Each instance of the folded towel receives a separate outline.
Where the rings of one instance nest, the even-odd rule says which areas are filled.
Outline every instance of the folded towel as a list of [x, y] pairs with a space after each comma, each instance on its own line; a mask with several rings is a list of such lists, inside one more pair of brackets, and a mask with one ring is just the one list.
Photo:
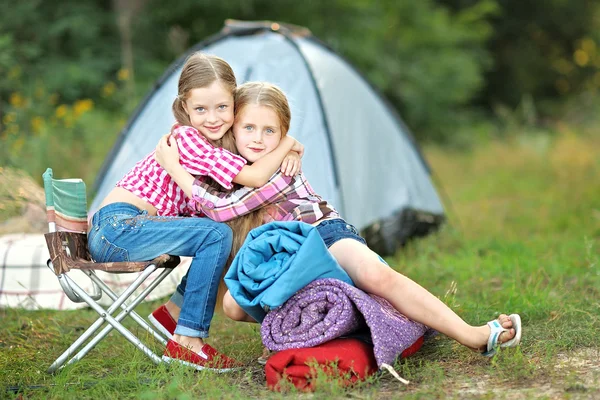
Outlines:
[[225, 282], [232, 296], [244, 311], [260, 323], [268, 311], [280, 306], [295, 293], [314, 280], [322, 278], [335, 278], [352, 285], [352, 280], [330, 254], [316, 228], [307, 223], [295, 222], [272, 222], [252, 230], [235, 258], [225, 277]]
[[347, 338], [333, 340], [315, 347], [282, 351], [270, 357], [265, 366], [267, 385], [271, 390], [281, 391], [282, 382], [289, 381], [298, 389], [304, 391], [315, 391], [316, 377], [324, 373], [328, 378], [338, 380], [341, 386], [346, 386], [364, 379], [377, 371], [377, 365], [373, 353], [373, 346], [360, 340]]
[[261, 334], [264, 345], [269, 349], [278, 351], [297, 348], [312, 347], [355, 331], [366, 324], [369, 329], [378, 368], [385, 364], [393, 364], [394, 360], [424, 335], [427, 329], [424, 325], [410, 320], [393, 308], [389, 302], [380, 297], [368, 294], [337, 279], [320, 279], [311, 283], [291, 297], [282, 307], [267, 314], [261, 326]]

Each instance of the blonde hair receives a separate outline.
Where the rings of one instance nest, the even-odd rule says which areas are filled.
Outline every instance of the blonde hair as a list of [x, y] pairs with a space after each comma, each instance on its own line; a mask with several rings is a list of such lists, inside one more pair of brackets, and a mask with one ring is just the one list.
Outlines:
[[[234, 97], [234, 112], [236, 119], [245, 106], [252, 104], [271, 108], [275, 112], [279, 119], [282, 138], [286, 136], [290, 126], [291, 118], [291, 112], [287, 98], [280, 88], [272, 84], [265, 82], [247, 82], [237, 87]], [[264, 224], [265, 217], [268, 216], [265, 205], [263, 207], [245, 215], [234, 219], [227, 222], [233, 233], [233, 240], [232, 249], [225, 270], [227, 270], [231, 264], [237, 253], [242, 246], [249, 232], [253, 229]], [[230, 129], [223, 137], [221, 147], [235, 154], [239, 154], [235, 142], [233, 133]], [[218, 299], [220, 304], [223, 295], [226, 288], [221, 280]], [[217, 183], [211, 180], [206, 180], [210, 185], [219, 190], [223, 190]], [[232, 190], [238, 189], [241, 186], [236, 184]]]
[[172, 106], [174, 116], [178, 123], [182, 125], [192, 125], [189, 116], [186, 112], [184, 106], [185, 101], [189, 98], [190, 91], [197, 88], [205, 88], [217, 81], [221, 83], [226, 90], [230, 90], [232, 95], [234, 95], [237, 83], [234, 73], [230, 65], [223, 59], [213, 55], [209, 55], [199, 52], [190, 55], [187, 59], [184, 65], [178, 81], [178, 92]]
[[240, 111], [246, 106], [251, 104], [268, 107], [274, 111], [278, 117], [280, 122], [282, 133], [282, 138], [286, 135], [289, 129], [291, 120], [291, 112], [288, 101], [286, 96], [280, 88], [267, 82], [247, 82], [237, 87], [234, 96], [234, 110], [236, 118]]

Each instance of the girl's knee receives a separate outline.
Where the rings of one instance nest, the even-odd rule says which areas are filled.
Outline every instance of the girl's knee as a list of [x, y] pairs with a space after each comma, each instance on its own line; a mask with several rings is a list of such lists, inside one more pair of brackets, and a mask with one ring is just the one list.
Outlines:
[[219, 235], [224, 241], [231, 243], [233, 239], [233, 233], [230, 227], [224, 223], [219, 223], [214, 226], [213, 230], [214, 230], [215, 234]]
[[202, 246], [200, 246], [199, 251], [202, 251], [206, 245], [215, 244], [219, 244], [221, 248], [225, 249], [229, 252], [232, 245], [233, 238], [233, 234], [231, 228], [227, 225], [223, 223], [216, 223], [211, 226], [209, 232], [206, 234], [204, 242]]
[[238, 321], [244, 321], [246, 318], [246, 314], [244, 311], [237, 303], [230, 294], [228, 290], [223, 298], [223, 310], [226, 316], [233, 320]]

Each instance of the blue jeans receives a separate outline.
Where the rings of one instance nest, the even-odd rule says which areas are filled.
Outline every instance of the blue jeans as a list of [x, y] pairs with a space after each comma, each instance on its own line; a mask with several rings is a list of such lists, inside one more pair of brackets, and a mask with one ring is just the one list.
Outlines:
[[102, 208], [94, 214], [88, 238], [88, 245], [92, 258], [98, 262], [140, 261], [151, 260], [162, 254], [193, 257], [186, 277], [187, 283], [177, 291], [184, 295], [180, 315], [175, 333], [183, 336], [206, 338], [214, 312], [219, 282], [231, 249], [232, 241], [232, 231], [226, 224], [215, 222], [207, 218], [185, 217], [167, 217], [149, 216], [147, 212], [127, 203], [113, 203]]

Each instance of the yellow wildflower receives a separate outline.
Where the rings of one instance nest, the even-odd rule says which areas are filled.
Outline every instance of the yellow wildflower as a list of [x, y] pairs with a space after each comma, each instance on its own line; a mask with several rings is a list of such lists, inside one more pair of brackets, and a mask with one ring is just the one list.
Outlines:
[[596, 45], [593, 39], [589, 38], [585, 38], [581, 40], [581, 47], [586, 53], [594, 55], [596, 51]]
[[116, 86], [114, 82], [107, 82], [102, 89], [102, 96], [105, 97], [109, 97], [115, 92], [116, 88]]
[[61, 104], [60, 106], [56, 108], [55, 113], [56, 117], [60, 118], [64, 118], [67, 114], [68, 110], [68, 108], [65, 104]]
[[563, 58], [559, 58], [561, 59], [556, 59], [553, 63], [554, 68], [560, 73], [564, 75], [568, 75], [573, 69], [573, 66], [571, 62]]
[[129, 70], [125, 68], [123, 68], [119, 70], [117, 76], [119, 81], [124, 81], [128, 79], [129, 79], [130, 73], [129, 75]]
[[573, 56], [575, 63], [581, 67], [583, 67], [587, 65], [590, 59], [588, 53], [581, 49], [577, 49], [579, 50], [576, 50]]
[[17, 92], [15, 92], [11, 94], [10, 99], [9, 101], [12, 106], [18, 109], [18, 108], [22, 108], [25, 104], [25, 100], [21, 94]]
[[93, 108], [93, 101], [90, 99], [81, 99], [83, 100], [78, 100], [74, 103], [73, 108], [74, 113], [76, 118]]
[[13, 122], [16, 121], [16, 114], [14, 113], [8, 112], [10, 113], [6, 113], [3, 118], [2, 121], [4, 125], [8, 125]]
[[12, 146], [14, 151], [19, 152], [22, 148], [25, 142], [25, 138], [23, 137], [21, 137], [14, 141]]
[[31, 119], [31, 128], [34, 133], [39, 133], [43, 127], [44, 125], [44, 121], [42, 117], [38, 116], [35, 117]]

